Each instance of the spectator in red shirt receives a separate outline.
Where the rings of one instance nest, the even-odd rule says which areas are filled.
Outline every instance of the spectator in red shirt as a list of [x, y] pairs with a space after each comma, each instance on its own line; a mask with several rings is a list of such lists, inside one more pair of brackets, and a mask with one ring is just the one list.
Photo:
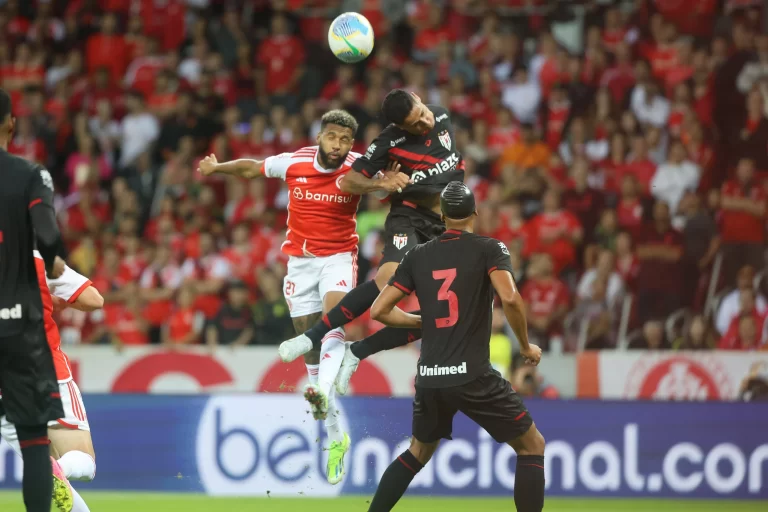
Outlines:
[[44, 142], [35, 134], [30, 117], [21, 117], [17, 119], [16, 128], [16, 133], [8, 147], [8, 152], [13, 154], [43, 165], [47, 165], [47, 152]]
[[621, 193], [616, 208], [619, 227], [636, 235], [639, 231], [644, 219], [645, 206], [640, 196], [637, 178], [631, 174], [625, 174], [621, 182]]
[[633, 249], [631, 235], [625, 231], [619, 233], [616, 238], [616, 270], [627, 288], [633, 290], [635, 285], [639, 270], [639, 261]]
[[157, 246], [152, 263], [144, 269], [139, 279], [142, 298], [147, 303], [146, 314], [146, 319], [154, 329], [158, 329], [167, 321], [174, 309], [174, 303], [173, 298], [182, 281], [181, 269], [174, 259], [171, 248], [162, 244]]
[[111, 338], [112, 343], [119, 348], [125, 345], [147, 345], [150, 340], [148, 335], [149, 325], [145, 320], [140, 299], [134, 284], [129, 285], [131, 286], [126, 286], [125, 303], [115, 309], [111, 309], [106, 312], [106, 325]]
[[86, 43], [86, 61], [89, 72], [94, 73], [99, 67], [106, 67], [110, 72], [113, 81], [117, 83], [122, 79], [127, 66], [128, 48], [123, 36], [117, 33], [117, 19], [114, 14], [108, 12], [103, 16], [101, 24], [101, 31], [91, 36]]
[[176, 303], [172, 313], [166, 318], [164, 328], [162, 332], [162, 344], [167, 347], [171, 348], [183, 345], [200, 344], [200, 337], [205, 323], [205, 319], [201, 312], [197, 311], [194, 307], [195, 297], [194, 287], [190, 286], [184, 286], [178, 291]]
[[759, 312], [756, 306], [756, 293], [750, 288], [742, 291], [739, 297], [739, 310], [736, 316], [732, 320], [726, 332], [721, 339], [717, 347], [722, 350], [745, 350], [754, 349], [759, 343], [759, 338], [762, 330], [766, 315]]
[[539, 254], [532, 257], [528, 270], [529, 278], [521, 290], [521, 294], [526, 303], [529, 332], [530, 336], [537, 341], [543, 350], [549, 350], [550, 341], [551, 337], [560, 335], [562, 330], [562, 322], [568, 310], [570, 298], [567, 286], [553, 274], [553, 263], [551, 257], [546, 254]]
[[546, 253], [552, 258], [553, 270], [556, 275], [575, 264], [577, 255], [576, 248], [581, 242], [584, 234], [583, 229], [577, 217], [572, 213], [562, 208], [560, 201], [560, 193], [551, 187], [545, 193], [543, 199], [543, 211], [530, 221], [531, 251], [535, 253]]
[[721, 212], [721, 227], [725, 264], [725, 280], [732, 283], [738, 269], [747, 264], [762, 269], [766, 238], [765, 232], [766, 208], [768, 199], [765, 188], [758, 183], [755, 175], [754, 162], [746, 157], [738, 162], [735, 179], [727, 182], [722, 187], [720, 204]]
[[768, 85], [761, 86], [766, 90], [766, 94], [756, 89], [748, 93], [746, 101], [746, 115], [743, 121], [735, 154], [745, 157], [751, 158], [759, 169], [768, 169], [768, 146], [766, 142], [768, 138]]
[[669, 205], [658, 200], [653, 206], [653, 223], [644, 227], [637, 244], [637, 254], [640, 261], [639, 275], [637, 280], [638, 316], [642, 323], [650, 319], [663, 319], [682, 305], [681, 297], [683, 284], [683, 264], [684, 241], [680, 232], [672, 228]]
[[589, 164], [584, 158], [578, 158], [574, 161], [571, 171], [571, 179], [567, 189], [562, 194], [562, 204], [564, 209], [574, 214], [578, 219], [585, 233], [592, 233], [597, 224], [600, 213], [605, 204], [605, 198], [602, 192], [589, 186], [588, 180], [589, 176]]
[[634, 176], [641, 188], [641, 193], [645, 196], [650, 196], [650, 184], [656, 172], [657, 166], [650, 158], [649, 153], [648, 143], [646, 139], [641, 133], [632, 137], [632, 151], [628, 157], [627, 162], [617, 173], [616, 177], [620, 184], [625, 174], [630, 174]]
[[194, 284], [197, 294], [196, 307], [202, 311], [208, 319], [213, 318], [216, 314], [221, 304], [220, 295], [227, 281], [231, 275], [231, 269], [227, 260], [216, 252], [215, 240], [211, 233], [205, 232], [199, 234], [200, 258], [187, 258], [181, 269], [183, 275], [186, 281]]
[[297, 37], [290, 34], [287, 18], [282, 14], [275, 14], [271, 21], [271, 35], [262, 42], [258, 50], [257, 63], [262, 71], [263, 79], [257, 80], [257, 84], [264, 88], [263, 92], [270, 96], [276, 96], [285, 101], [287, 96], [295, 94], [304, 73], [305, 53], [303, 42]]

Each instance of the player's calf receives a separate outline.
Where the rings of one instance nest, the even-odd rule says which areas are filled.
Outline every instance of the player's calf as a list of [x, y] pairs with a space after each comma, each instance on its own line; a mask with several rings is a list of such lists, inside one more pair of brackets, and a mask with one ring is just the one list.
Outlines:
[[413, 479], [431, 458], [438, 446], [439, 442], [423, 443], [416, 439], [412, 438], [410, 447], [391, 463], [383, 475], [370, 505], [369, 512], [387, 512], [391, 510], [403, 495]]
[[534, 423], [526, 433], [508, 443], [517, 453], [514, 494], [514, 499], [518, 512], [541, 512], [544, 505], [544, 489], [545, 485], [544, 468], [544, 458], [545, 440]]

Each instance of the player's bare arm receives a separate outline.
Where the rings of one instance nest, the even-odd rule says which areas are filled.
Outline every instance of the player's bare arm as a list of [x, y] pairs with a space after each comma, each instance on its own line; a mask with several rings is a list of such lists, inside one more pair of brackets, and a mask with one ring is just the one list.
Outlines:
[[384, 192], [388, 193], [401, 192], [410, 182], [410, 177], [404, 173], [400, 172], [400, 163], [393, 161], [382, 174], [380, 178], [367, 178], [361, 173], [354, 172], [346, 174], [340, 183], [340, 187], [343, 192], [360, 195], [377, 192]]
[[90, 286], [81, 293], [73, 303], [70, 303], [56, 296], [52, 296], [54, 305], [54, 311], [60, 311], [69, 308], [85, 312], [90, 312], [98, 310], [102, 308], [104, 303], [104, 299], [95, 287]]
[[216, 174], [225, 174], [232, 175], [248, 179], [253, 179], [261, 175], [263, 167], [264, 161], [249, 159], [240, 159], [219, 163], [215, 155], [212, 154], [202, 159], [199, 164], [198, 171], [205, 176]]
[[537, 345], [529, 343], [528, 338], [526, 317], [525, 313], [526, 309], [525, 304], [517, 289], [511, 274], [505, 270], [496, 270], [490, 273], [491, 282], [493, 286], [500, 298], [505, 315], [519, 343], [521, 349], [521, 353], [530, 364], [536, 365], [540, 362], [541, 356], [541, 350]]
[[420, 315], [416, 315], [404, 312], [396, 305], [407, 295], [394, 286], [386, 286], [382, 291], [371, 307], [371, 318], [384, 324], [390, 327], [406, 328], [411, 329], [420, 329], [422, 324]]

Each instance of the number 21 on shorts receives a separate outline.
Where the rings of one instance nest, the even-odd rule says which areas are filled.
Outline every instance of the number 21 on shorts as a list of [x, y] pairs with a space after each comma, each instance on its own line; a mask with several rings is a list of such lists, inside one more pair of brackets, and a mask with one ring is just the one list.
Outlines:
[[437, 295], [438, 300], [448, 302], [449, 313], [448, 317], [438, 318], [435, 321], [437, 328], [446, 328], [454, 326], [458, 322], [459, 310], [458, 297], [450, 288], [456, 277], [457, 273], [456, 267], [451, 269], [436, 270], [431, 273], [434, 280], [443, 281]]

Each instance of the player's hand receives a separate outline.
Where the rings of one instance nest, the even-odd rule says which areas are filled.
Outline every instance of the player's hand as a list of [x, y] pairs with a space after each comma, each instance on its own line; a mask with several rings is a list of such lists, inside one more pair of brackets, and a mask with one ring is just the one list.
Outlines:
[[536, 366], [539, 364], [542, 355], [542, 351], [540, 347], [534, 344], [529, 344], [528, 349], [526, 350], [521, 350], [521, 354], [525, 359], [526, 363]]
[[392, 161], [383, 173], [382, 185], [387, 192], [392, 193], [396, 192], [401, 193], [404, 188], [411, 182], [410, 177], [404, 173], [400, 172], [400, 163], [396, 161]]
[[63, 273], [65, 269], [66, 265], [63, 259], [57, 256], [56, 257], [53, 264], [52, 269], [47, 273], [49, 278], [54, 279], [58, 279]]
[[198, 171], [205, 176], [208, 176], [214, 173], [218, 164], [215, 154], [210, 155], [205, 157], [201, 160], [199, 164]]

